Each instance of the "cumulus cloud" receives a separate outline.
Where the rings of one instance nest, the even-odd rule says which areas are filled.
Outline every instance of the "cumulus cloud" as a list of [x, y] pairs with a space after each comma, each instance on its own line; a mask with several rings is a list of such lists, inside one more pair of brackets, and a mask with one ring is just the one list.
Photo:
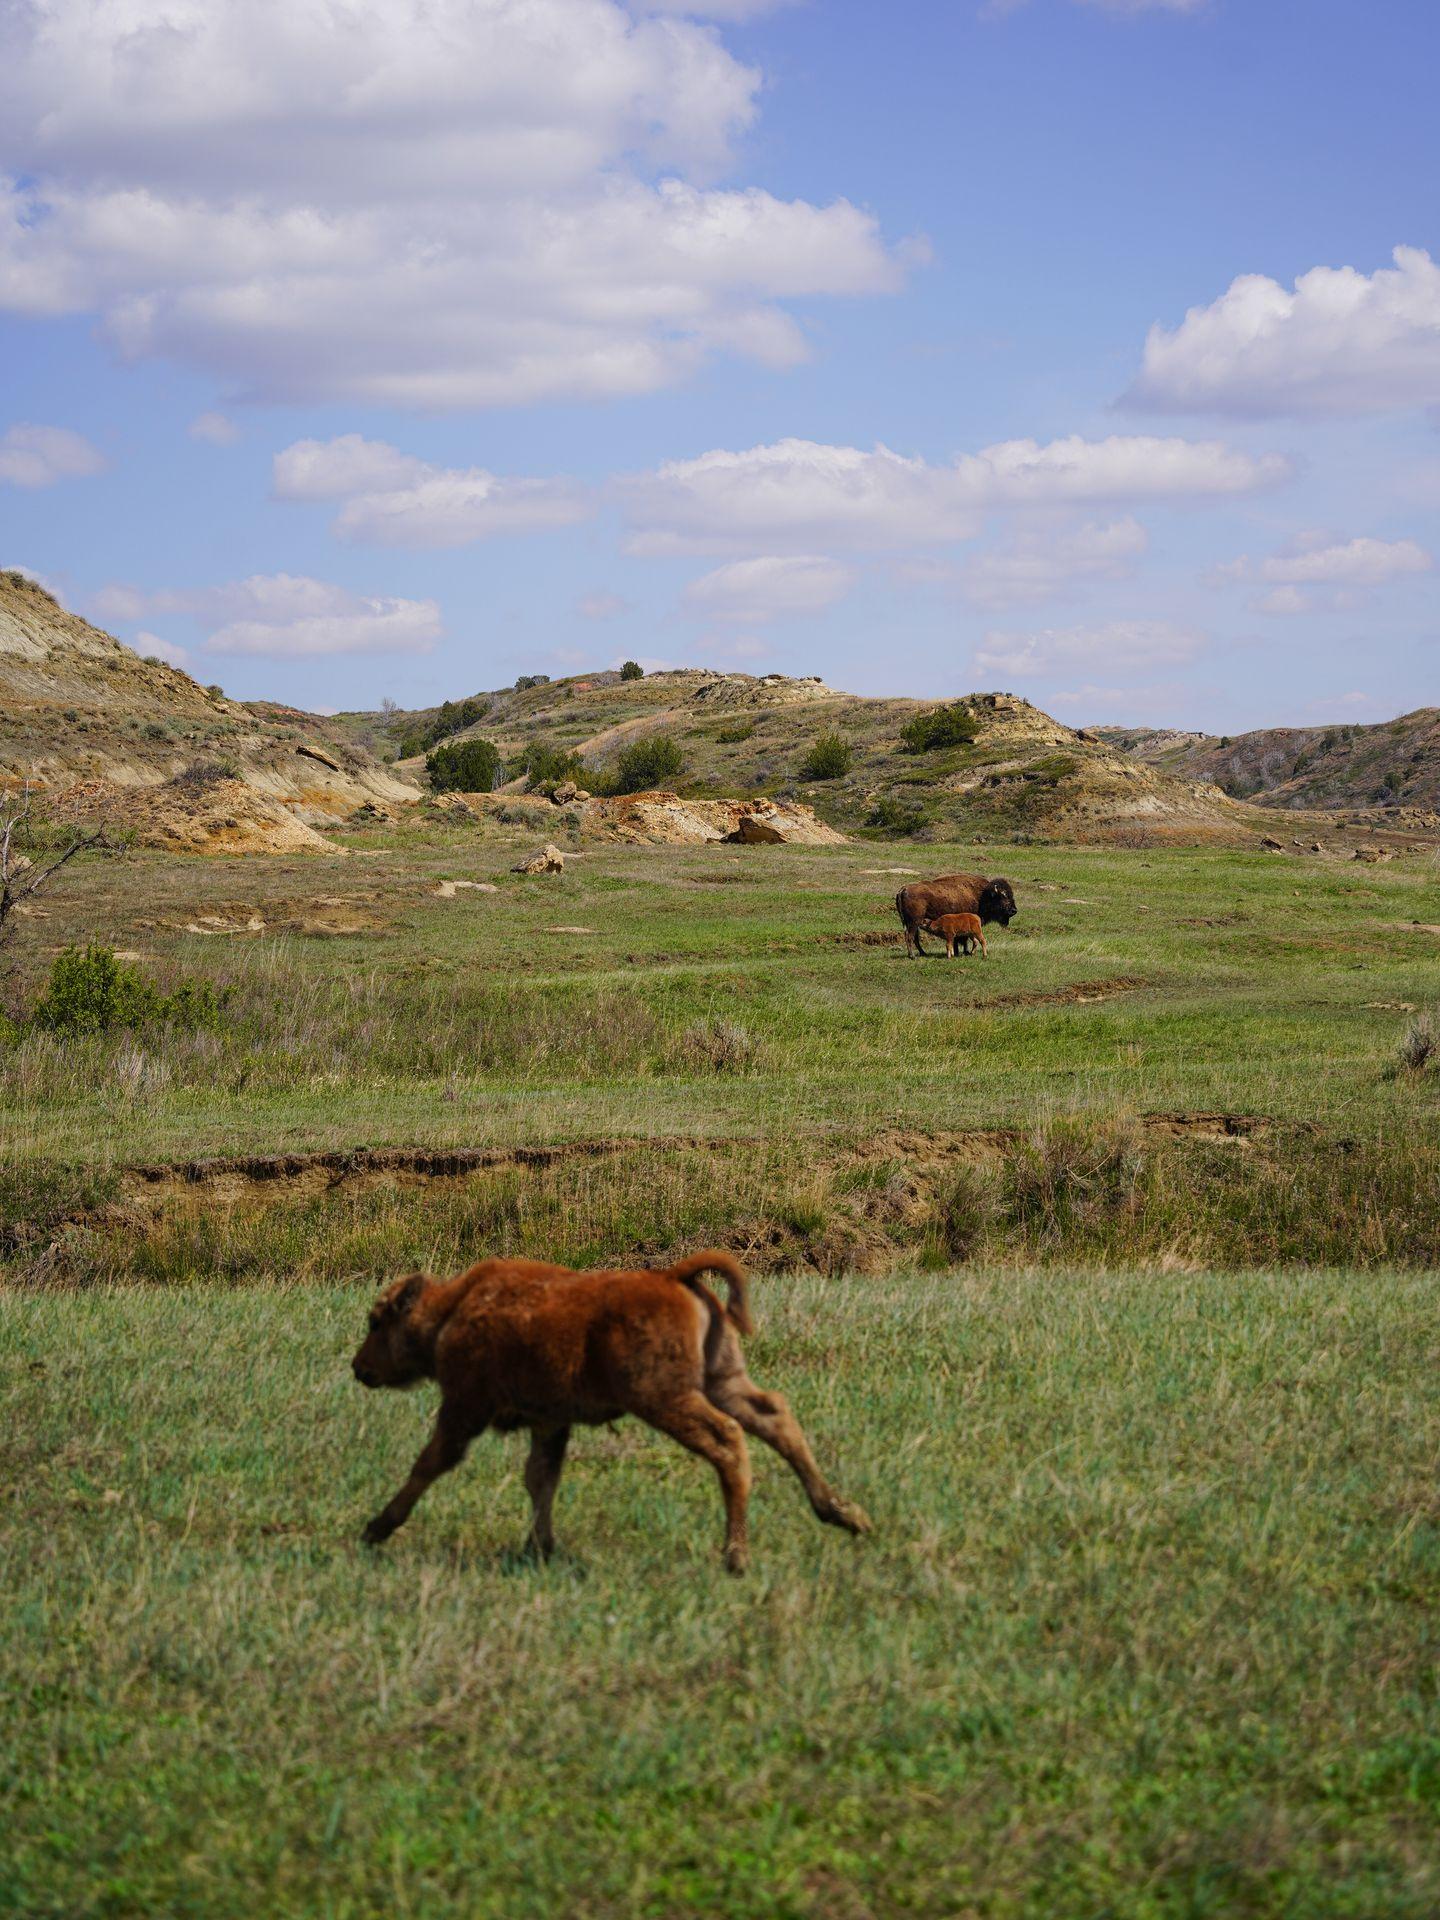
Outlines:
[[684, 604], [691, 613], [719, 621], [762, 624], [781, 618], [819, 614], [833, 606], [853, 588], [857, 577], [853, 569], [823, 556], [796, 555], [759, 557], [728, 563], [691, 582], [684, 593]]
[[574, 524], [594, 510], [583, 492], [567, 481], [501, 478], [482, 468], [446, 469], [409, 456], [390, 445], [349, 434], [329, 441], [301, 440], [274, 456], [273, 493], [282, 500], [343, 500], [333, 526], [340, 538], [357, 543], [418, 548], [455, 547], [498, 534], [536, 531]]
[[1121, 672], [1182, 664], [1192, 659], [1202, 646], [1202, 636], [1167, 622], [1142, 620], [1026, 632], [989, 632], [973, 657], [977, 671], [1027, 678], [1075, 670], [1096, 669]]
[[145, 591], [118, 584], [101, 589], [92, 602], [102, 618], [128, 621], [154, 614], [186, 614], [208, 627], [206, 651], [282, 658], [401, 651], [426, 651], [445, 631], [436, 601], [362, 595], [340, 585], [303, 576], [278, 574], [251, 576], [244, 580], [207, 589]]
[[1096, 442], [1072, 437], [1042, 445], [1030, 439], [1000, 443], [940, 466], [878, 446], [869, 451], [790, 439], [740, 452], [714, 450], [692, 460], [674, 462], [620, 484], [632, 530], [628, 549], [642, 554], [715, 553], [758, 547], [904, 549], [973, 538], [987, 510], [1004, 507], [1037, 507], [1120, 500], [1226, 496], [1248, 492], [1289, 476], [1289, 463], [1277, 456], [1252, 457], [1216, 443], [1144, 436], [1113, 436]]
[[1440, 404], [1440, 268], [1424, 250], [1401, 246], [1393, 251], [1394, 266], [1368, 276], [1352, 268], [1317, 267], [1297, 278], [1292, 292], [1262, 274], [1241, 275], [1211, 306], [1191, 308], [1178, 328], [1153, 327], [1147, 339], [1141, 373], [1123, 399], [1128, 405], [1162, 411], [1204, 412], [1242, 417], [1287, 414], [1351, 414]]
[[66, 479], [88, 477], [102, 471], [106, 463], [102, 455], [81, 435], [65, 428], [22, 423], [11, 426], [0, 438], [0, 483], [31, 489], [46, 488]]
[[198, 415], [190, 422], [188, 430], [190, 437], [213, 446], [221, 447], [233, 445], [241, 438], [241, 431], [237, 424], [223, 413], [216, 411], [206, 411]]
[[967, 599], [980, 606], [996, 606], [1047, 599], [1084, 580], [1124, 578], [1148, 544], [1147, 532], [1130, 516], [1107, 524], [1094, 523], [1054, 534], [1022, 532], [1008, 548], [976, 557], [961, 570], [960, 585]]
[[1412, 539], [1386, 541], [1367, 536], [1337, 541], [1322, 534], [1303, 536], [1291, 550], [1255, 560], [1245, 555], [1214, 570], [1219, 581], [1259, 581], [1271, 588], [1251, 603], [1261, 612], [1283, 616], [1342, 609], [1359, 603], [1365, 590], [1380, 587], [1396, 579], [1430, 572], [1435, 564], [1431, 554]]
[[755, 116], [760, 75], [727, 52], [714, 27], [679, 17], [637, 17], [615, 0], [369, 0], [361, 5], [254, 6], [247, 0], [169, 0], [162, 16], [125, 0], [36, 0], [0, 11], [0, 285], [5, 306], [39, 316], [96, 311], [112, 344], [127, 358], [161, 355], [206, 369], [243, 397], [306, 402], [345, 400], [431, 409], [647, 392], [682, 379], [718, 350], [783, 367], [805, 356], [805, 337], [784, 301], [890, 290], [901, 282], [905, 260], [886, 246], [872, 217], [842, 199], [825, 206], [712, 183]]

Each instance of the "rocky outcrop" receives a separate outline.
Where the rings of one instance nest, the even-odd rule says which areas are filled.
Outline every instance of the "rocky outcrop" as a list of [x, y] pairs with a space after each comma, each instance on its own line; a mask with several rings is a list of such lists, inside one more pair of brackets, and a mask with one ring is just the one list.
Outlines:
[[671, 792], [659, 790], [616, 798], [592, 800], [583, 811], [584, 831], [631, 844], [678, 845], [726, 842], [733, 844], [791, 844], [817, 846], [845, 844], [845, 836], [821, 821], [807, 805], [760, 798], [741, 800], [699, 800], [683, 798]]

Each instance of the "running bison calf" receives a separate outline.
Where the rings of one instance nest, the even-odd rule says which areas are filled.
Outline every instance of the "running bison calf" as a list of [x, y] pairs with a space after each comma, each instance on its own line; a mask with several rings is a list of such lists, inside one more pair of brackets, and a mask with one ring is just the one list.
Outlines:
[[961, 950], [967, 957], [976, 943], [983, 957], [988, 957], [981, 919], [973, 913], [957, 913], [939, 916], [924, 923], [924, 929], [945, 939], [948, 957], [954, 958]]
[[[551, 1511], [571, 1429], [634, 1414], [711, 1463], [719, 1476], [726, 1511], [725, 1564], [738, 1573], [748, 1566], [747, 1505], [751, 1475], [744, 1435], [750, 1433], [775, 1449], [797, 1474], [819, 1519], [858, 1534], [870, 1531], [865, 1513], [836, 1495], [821, 1475], [798, 1422], [781, 1396], [760, 1389], [748, 1378], [737, 1334], [752, 1331], [743, 1269], [727, 1252], [693, 1254], [670, 1269], [579, 1272], [535, 1261], [488, 1259], [448, 1282], [415, 1273], [392, 1284], [371, 1309], [369, 1330], [352, 1363], [355, 1376], [366, 1387], [405, 1387], [433, 1378], [442, 1390], [436, 1426], [405, 1484], [365, 1530], [365, 1542], [378, 1545], [400, 1527], [433, 1480], [459, 1465], [471, 1441], [488, 1427], [532, 1433], [524, 1480], [534, 1508], [529, 1545], [543, 1557], [553, 1550]], [[709, 1271], [727, 1276], [728, 1306], [697, 1277]]]
[[919, 937], [921, 929], [933, 920], [948, 914], [975, 913], [984, 924], [996, 923], [1007, 927], [1017, 910], [1011, 883], [1002, 877], [989, 878], [978, 874], [952, 874], [929, 881], [911, 883], [898, 891], [894, 902], [903, 924], [907, 955], [926, 951]]

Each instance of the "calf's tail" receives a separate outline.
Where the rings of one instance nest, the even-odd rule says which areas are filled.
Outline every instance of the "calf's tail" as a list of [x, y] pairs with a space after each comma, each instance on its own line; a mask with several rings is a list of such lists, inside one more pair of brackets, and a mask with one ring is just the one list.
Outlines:
[[[746, 1276], [739, 1262], [730, 1253], [719, 1250], [707, 1250], [688, 1256], [666, 1271], [668, 1276], [680, 1282], [702, 1297], [727, 1318], [740, 1333], [750, 1335], [755, 1329], [750, 1312]], [[708, 1272], [724, 1274], [729, 1284], [728, 1304], [723, 1306], [711, 1289], [700, 1282], [696, 1276]]]

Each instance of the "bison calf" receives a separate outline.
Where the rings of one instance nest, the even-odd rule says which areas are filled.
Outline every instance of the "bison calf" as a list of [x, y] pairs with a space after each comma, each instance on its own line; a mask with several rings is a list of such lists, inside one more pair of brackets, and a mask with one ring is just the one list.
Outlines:
[[961, 949], [968, 957], [973, 945], [977, 944], [983, 957], [988, 957], [982, 924], [978, 915], [971, 913], [955, 913], [942, 915], [924, 922], [924, 929], [946, 939], [947, 957], [954, 958]]
[[[747, 1375], [738, 1335], [751, 1330], [744, 1272], [725, 1252], [702, 1252], [666, 1270], [578, 1272], [530, 1260], [489, 1259], [448, 1282], [415, 1273], [390, 1285], [371, 1310], [369, 1330], [353, 1361], [354, 1376], [366, 1387], [404, 1387], [433, 1378], [442, 1392], [435, 1428], [403, 1487], [365, 1529], [365, 1542], [377, 1545], [401, 1526], [431, 1482], [460, 1463], [471, 1441], [488, 1427], [532, 1433], [524, 1480], [534, 1508], [529, 1545], [543, 1557], [553, 1550], [551, 1509], [572, 1427], [635, 1415], [711, 1463], [719, 1478], [726, 1510], [725, 1564], [736, 1573], [748, 1565], [747, 1508], [750, 1480], [746, 1432], [772, 1446], [798, 1475], [818, 1518], [859, 1535], [870, 1530], [865, 1514], [833, 1492], [817, 1467], [802, 1430], [783, 1399], [756, 1386]], [[727, 1306], [697, 1276], [721, 1272], [729, 1282]]]

